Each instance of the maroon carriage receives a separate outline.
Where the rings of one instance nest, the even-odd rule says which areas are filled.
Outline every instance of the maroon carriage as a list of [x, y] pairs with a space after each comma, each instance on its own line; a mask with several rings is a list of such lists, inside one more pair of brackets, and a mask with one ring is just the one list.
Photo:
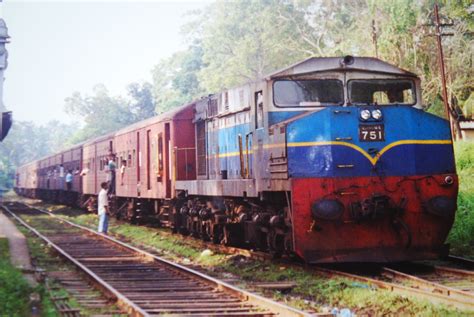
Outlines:
[[[192, 120], [194, 116], [194, 104], [190, 104], [172, 111], [151, 118], [132, 125], [115, 133], [113, 140], [109, 144], [109, 149], [115, 155], [116, 167], [115, 194], [112, 200], [113, 206], [119, 216], [133, 220], [144, 220], [150, 218], [147, 216], [161, 214], [161, 220], [166, 222], [169, 206], [166, 202], [174, 197], [176, 180], [191, 180], [196, 179], [194, 127]], [[87, 150], [84, 148], [84, 159], [86, 160]], [[96, 161], [101, 158], [96, 156]]]

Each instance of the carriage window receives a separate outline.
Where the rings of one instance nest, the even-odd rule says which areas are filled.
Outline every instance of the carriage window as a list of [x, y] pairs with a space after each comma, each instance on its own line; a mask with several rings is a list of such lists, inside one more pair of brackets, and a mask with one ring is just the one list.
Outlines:
[[344, 102], [343, 86], [341, 81], [330, 79], [325, 80], [322, 79], [318, 80], [279, 80], [274, 82], [273, 89], [274, 102], [277, 107], [308, 107], [332, 105], [342, 105]]
[[158, 162], [157, 181], [160, 182], [162, 181], [164, 167], [163, 162], [163, 135], [164, 134], [160, 133], [158, 135], [158, 157], [157, 155]]
[[353, 80], [349, 81], [348, 85], [351, 103], [356, 104], [375, 104], [382, 105], [397, 104], [412, 105], [416, 103], [415, 90], [413, 81], [409, 80], [383, 79], [378, 79], [376, 80]]
[[261, 91], [255, 93], [255, 127], [256, 129], [264, 127], [263, 126], [263, 92]]

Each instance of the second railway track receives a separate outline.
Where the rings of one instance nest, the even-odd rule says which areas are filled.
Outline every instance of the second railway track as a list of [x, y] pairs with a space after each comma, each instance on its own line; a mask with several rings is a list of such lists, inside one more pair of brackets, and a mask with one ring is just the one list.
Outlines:
[[[98, 288], [131, 316], [151, 316], [155, 315], [180, 316], [310, 316], [311, 314], [295, 309], [243, 290], [151, 254], [112, 238], [100, 235], [89, 229], [58, 218], [48, 216], [43, 212], [18, 203], [1, 206], [15, 219], [51, 246], [90, 277]], [[30, 216], [27, 223], [22, 216]]]

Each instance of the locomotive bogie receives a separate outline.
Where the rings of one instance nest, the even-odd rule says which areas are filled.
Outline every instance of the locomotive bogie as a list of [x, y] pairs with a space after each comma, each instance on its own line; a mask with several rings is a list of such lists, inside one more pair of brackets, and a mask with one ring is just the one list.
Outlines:
[[286, 198], [269, 192], [265, 200], [236, 198], [232, 197], [220, 198], [209, 196], [203, 196], [197, 197], [180, 195], [173, 211], [171, 224], [173, 231], [192, 236], [216, 243], [251, 248], [271, 252], [278, 256], [284, 253], [291, 253], [293, 249], [292, 243], [291, 220], [288, 207], [281, 207], [286, 205]]

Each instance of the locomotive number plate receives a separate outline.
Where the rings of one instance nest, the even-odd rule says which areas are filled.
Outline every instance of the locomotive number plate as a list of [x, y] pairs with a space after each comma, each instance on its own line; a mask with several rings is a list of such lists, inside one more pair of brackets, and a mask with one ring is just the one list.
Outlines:
[[359, 125], [359, 141], [372, 142], [385, 141], [384, 129], [384, 125], [382, 124], [377, 124], [373, 125]]

